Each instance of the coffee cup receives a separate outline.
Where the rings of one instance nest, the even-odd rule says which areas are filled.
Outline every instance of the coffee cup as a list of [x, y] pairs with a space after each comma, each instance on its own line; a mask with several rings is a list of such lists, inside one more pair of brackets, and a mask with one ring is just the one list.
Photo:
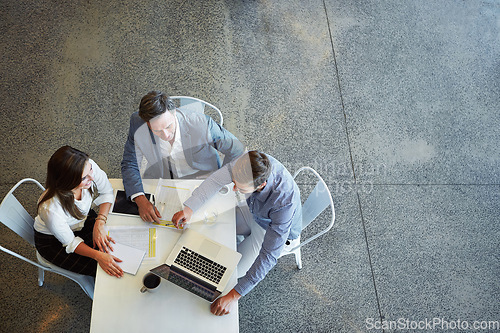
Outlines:
[[158, 276], [152, 273], [147, 273], [143, 278], [143, 287], [140, 289], [141, 293], [145, 293], [147, 291], [152, 292], [156, 290], [160, 284], [161, 280], [162, 279]]

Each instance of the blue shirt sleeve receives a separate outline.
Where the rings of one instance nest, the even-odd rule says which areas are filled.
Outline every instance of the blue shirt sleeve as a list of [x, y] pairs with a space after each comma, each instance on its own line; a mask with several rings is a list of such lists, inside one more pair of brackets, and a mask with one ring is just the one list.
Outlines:
[[193, 212], [197, 211], [200, 207], [214, 195], [224, 186], [232, 182], [231, 174], [229, 168], [235, 161], [219, 169], [213, 173], [200, 184], [200, 186], [195, 189], [190, 197], [184, 202], [184, 206], [191, 208]]

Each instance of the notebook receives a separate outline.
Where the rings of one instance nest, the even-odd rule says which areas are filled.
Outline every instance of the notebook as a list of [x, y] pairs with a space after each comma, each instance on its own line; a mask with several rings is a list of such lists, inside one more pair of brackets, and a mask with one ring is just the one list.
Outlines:
[[139, 268], [146, 253], [146, 251], [137, 249], [120, 243], [112, 244], [113, 250], [111, 254], [123, 261], [116, 263], [120, 266], [124, 272], [128, 273], [135, 276]]
[[212, 303], [223, 291], [227, 285], [231, 276], [235, 270], [238, 263], [241, 258], [241, 254], [191, 229], [186, 229], [181, 236], [164, 264], [163, 264], [149, 271]]

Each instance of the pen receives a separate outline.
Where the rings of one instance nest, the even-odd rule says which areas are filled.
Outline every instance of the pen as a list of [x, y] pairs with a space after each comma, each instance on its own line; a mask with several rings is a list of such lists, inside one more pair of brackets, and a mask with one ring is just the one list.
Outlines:
[[178, 226], [176, 227], [174, 223], [166, 221], [161, 220], [161, 222], [159, 223], [155, 222], [151, 222], [154, 224], [159, 226], [170, 227], [174, 227], [178, 228], [179, 229], [183, 229], [184, 227], [186, 225], [190, 223], [187, 223], [184, 225], [178, 224]]
[[159, 225], [168, 226], [166, 225], [176, 226], [171, 222], [169, 222], [160, 220], [160, 223], [154, 222], [152, 223]]
[[189, 223], [184, 223], [186, 220], [186, 218], [183, 218], [179, 220], [178, 225], [182, 225], [182, 226], [187, 224]]

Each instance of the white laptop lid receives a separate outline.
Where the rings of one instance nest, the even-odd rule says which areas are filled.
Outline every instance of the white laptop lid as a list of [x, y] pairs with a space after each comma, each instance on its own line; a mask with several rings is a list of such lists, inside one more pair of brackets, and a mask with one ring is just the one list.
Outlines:
[[[174, 248], [165, 262], [169, 266], [174, 266], [182, 270], [187, 271], [206, 282], [217, 287], [218, 291], [222, 292], [225, 288], [238, 263], [241, 258], [241, 254], [232, 249], [213, 240], [192, 229], [185, 229], [185, 230], [174, 247]], [[225, 267], [226, 269], [219, 283], [215, 284], [215, 283], [196, 273], [181, 266], [174, 262], [180, 252], [181, 252], [184, 247], [199, 254]]]

